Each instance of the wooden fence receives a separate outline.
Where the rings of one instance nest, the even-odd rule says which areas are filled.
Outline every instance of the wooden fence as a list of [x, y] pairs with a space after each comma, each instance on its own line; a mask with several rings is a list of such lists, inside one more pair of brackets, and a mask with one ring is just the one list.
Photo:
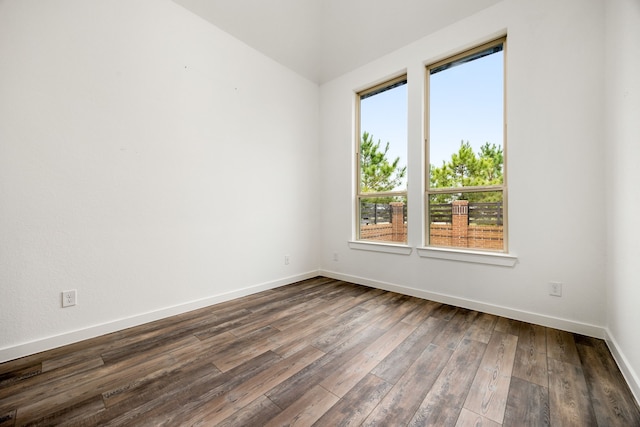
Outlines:
[[[455, 247], [495, 250], [503, 249], [503, 207], [501, 202], [481, 202], [469, 203], [465, 200], [455, 202], [451, 204], [430, 204], [429, 209], [429, 244], [434, 246]], [[406, 206], [399, 203], [388, 204], [384, 203], [362, 203], [360, 217], [360, 239], [364, 240], [381, 241], [406, 242], [407, 233]]]
[[[393, 221], [392, 214], [392, 209], [390, 203], [362, 203], [361, 205], [360, 214], [361, 224], [365, 225], [386, 223], [390, 223]], [[406, 205], [403, 206], [403, 221], [406, 222]]]
[[[468, 223], [471, 225], [503, 225], [503, 207], [502, 202], [470, 202], [468, 205]], [[452, 204], [431, 204], [429, 207], [430, 223], [452, 223]]]
[[[468, 220], [470, 225], [503, 225], [503, 207], [502, 202], [470, 202], [468, 205]], [[392, 223], [392, 210], [389, 203], [363, 203], [361, 206], [360, 219], [362, 224], [369, 224]], [[429, 207], [430, 223], [452, 223], [452, 204], [432, 204]], [[406, 204], [403, 211], [404, 221], [406, 221]]]

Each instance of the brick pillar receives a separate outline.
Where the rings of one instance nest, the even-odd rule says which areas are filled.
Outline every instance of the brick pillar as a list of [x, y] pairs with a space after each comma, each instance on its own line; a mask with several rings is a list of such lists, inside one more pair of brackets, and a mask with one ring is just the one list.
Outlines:
[[403, 202], [391, 202], [390, 204], [392, 212], [391, 211], [392, 231], [392, 241], [398, 241], [403, 242], [405, 238], [404, 215]]
[[452, 246], [463, 247], [468, 247], [468, 200], [457, 200], [452, 203]]

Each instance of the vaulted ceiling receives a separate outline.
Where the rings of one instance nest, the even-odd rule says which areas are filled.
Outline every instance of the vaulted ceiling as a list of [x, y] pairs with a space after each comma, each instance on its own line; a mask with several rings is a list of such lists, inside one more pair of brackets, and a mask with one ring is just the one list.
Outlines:
[[492, 5], [501, 0], [172, 0], [247, 44], [312, 81], [323, 83]]

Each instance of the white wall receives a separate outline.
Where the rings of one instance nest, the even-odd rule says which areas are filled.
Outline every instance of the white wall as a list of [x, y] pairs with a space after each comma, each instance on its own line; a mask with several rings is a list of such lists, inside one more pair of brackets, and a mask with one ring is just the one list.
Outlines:
[[[603, 150], [602, 141], [604, 121], [602, 117], [604, 70], [602, 61], [604, 45], [603, 3], [598, 0], [542, 1], [506, 0], [501, 3], [330, 82], [321, 87], [322, 134], [321, 139], [321, 169], [324, 212], [320, 267], [329, 275], [418, 295], [602, 337], [605, 322], [604, 289], [605, 228]], [[509, 221], [509, 250], [518, 257], [518, 264], [512, 268], [420, 258], [415, 252], [407, 256], [349, 249], [347, 243], [353, 236], [354, 181], [352, 166], [354, 146], [353, 125], [354, 92], [407, 69], [409, 82], [409, 246], [419, 247], [423, 244], [423, 194], [422, 165], [424, 69], [425, 64], [505, 33], [508, 32], [507, 79]], [[560, 298], [548, 296], [549, 280], [564, 282], [564, 295]], [[332, 261], [334, 251], [338, 253], [339, 261]]]
[[606, 130], [604, 142], [607, 148], [607, 180], [609, 192], [607, 218], [608, 231], [607, 258], [607, 321], [609, 338], [614, 344], [614, 350], [638, 400], [640, 400], [640, 333], [638, 329], [640, 322], [640, 247], [637, 215], [640, 211], [640, 192], [637, 187], [640, 180], [640, 80], [640, 3], [636, 0], [607, 0], [606, 21], [607, 39], [605, 60], [606, 68]]
[[[316, 242], [319, 216], [314, 195], [318, 188], [318, 87], [229, 36], [169, 0], [105, 1], [67, 0], [8, 0], [0, 2], [0, 289], [0, 361], [186, 309], [215, 300], [281, 284], [317, 271]], [[61, 309], [61, 290], [78, 289], [78, 306]], [[284, 266], [284, 254], [291, 255], [291, 264]]]

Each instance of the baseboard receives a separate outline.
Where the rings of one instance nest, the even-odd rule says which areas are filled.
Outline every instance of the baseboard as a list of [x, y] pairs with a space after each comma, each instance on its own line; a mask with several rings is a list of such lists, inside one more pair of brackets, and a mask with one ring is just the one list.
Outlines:
[[604, 330], [606, 335], [605, 341], [626, 381], [638, 404], [640, 407], [640, 378], [628, 361], [609, 329], [608, 328]]
[[602, 339], [605, 339], [605, 331], [603, 327], [531, 312], [523, 311], [479, 301], [467, 299], [450, 295], [432, 292], [370, 279], [320, 269], [319, 274], [331, 278], [390, 291], [474, 310], [535, 324]]
[[256, 293], [319, 276], [318, 270], [309, 272], [259, 284], [197, 300], [129, 317], [60, 334], [10, 347], [0, 349], [0, 363], [81, 341], [172, 316]]

